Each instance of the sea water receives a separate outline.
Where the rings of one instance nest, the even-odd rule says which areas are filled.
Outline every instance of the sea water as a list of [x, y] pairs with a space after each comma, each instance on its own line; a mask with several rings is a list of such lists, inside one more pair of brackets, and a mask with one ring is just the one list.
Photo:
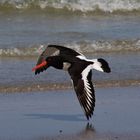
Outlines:
[[112, 74], [106, 74], [94, 71], [93, 72], [93, 81], [105, 81], [105, 83], [113, 81], [119, 82], [128, 81], [133, 85], [133, 83], [139, 84], [140, 78], [140, 31], [140, 2], [137, 0], [90, 0], [85, 1], [83, 0], [59, 0], [55, 1], [45, 0], [34, 0], [30, 1], [26, 0], [2, 0], [0, 3], [0, 89], [2, 90], [10, 86], [17, 87], [31, 85], [35, 88], [36, 85], [44, 83], [46, 84], [54, 83], [58, 84], [70, 83], [70, 78], [67, 72], [56, 70], [52, 68], [41, 74], [36, 76], [31, 71], [32, 67], [34, 67], [40, 54], [39, 50], [43, 44], [43, 49], [49, 44], [56, 44], [65, 46], [79, 51], [90, 58], [97, 58], [101, 57], [106, 59], [109, 63], [112, 70]]

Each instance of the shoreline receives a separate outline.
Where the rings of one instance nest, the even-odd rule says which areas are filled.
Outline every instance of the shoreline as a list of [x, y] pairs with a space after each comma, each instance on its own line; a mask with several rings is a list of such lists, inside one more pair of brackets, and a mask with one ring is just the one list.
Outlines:
[[[41, 82], [43, 83], [30, 83], [22, 84], [22, 83], [18, 85], [16, 84], [11, 85], [11, 84], [7, 85], [3, 84], [5, 85], [0, 85], [0, 93], [19, 93], [34, 92], [54, 90], [68, 90], [73, 89], [72, 84], [67, 82], [68, 83], [47, 83]], [[138, 79], [130, 79], [128, 80], [107, 80], [97, 81], [93, 81], [94, 87], [97, 88], [103, 88], [120, 87], [125, 87], [136, 86], [140, 86], [140, 80]]]

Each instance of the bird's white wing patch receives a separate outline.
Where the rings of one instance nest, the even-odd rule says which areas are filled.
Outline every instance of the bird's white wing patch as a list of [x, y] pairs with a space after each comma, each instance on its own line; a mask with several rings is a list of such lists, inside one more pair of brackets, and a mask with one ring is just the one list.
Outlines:
[[85, 56], [83, 55], [80, 55], [76, 56], [76, 57], [82, 60], [87, 60]]
[[88, 80], [87, 77], [92, 67], [91, 66], [90, 64], [89, 66], [85, 67], [87, 68], [83, 70], [82, 73], [82, 79], [84, 82], [84, 88], [86, 92], [86, 95], [88, 99], [88, 106], [92, 105], [91, 104], [90, 102], [93, 102], [91, 101], [92, 97], [91, 93], [92, 95], [92, 93], [90, 85]]
[[60, 51], [58, 50], [54, 52], [51, 56], [56, 56], [60, 54]]
[[104, 72], [102, 67], [100, 66], [102, 66], [101, 62], [98, 61], [98, 59], [93, 59], [92, 61], [94, 62], [92, 66], [92, 68], [102, 72]]

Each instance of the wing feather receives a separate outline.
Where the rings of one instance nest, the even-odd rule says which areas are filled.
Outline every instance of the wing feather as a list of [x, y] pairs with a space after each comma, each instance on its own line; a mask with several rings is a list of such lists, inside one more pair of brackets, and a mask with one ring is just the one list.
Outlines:
[[[91, 81], [92, 72], [90, 71], [87, 75], [87, 77], [86, 75], [87, 80], [82, 79], [82, 77], [80, 78], [73, 77], [72, 79], [73, 79], [74, 88], [76, 92], [77, 96], [81, 106], [83, 109], [88, 120], [93, 114], [93, 113], [95, 105], [95, 97], [93, 85]], [[85, 86], [88, 85], [89, 87], [87, 91], [87, 88]]]
[[82, 54], [70, 48], [64, 47], [65, 46], [55, 45], [48, 45], [48, 48], [54, 48], [59, 50], [60, 51], [60, 55], [64, 55], [62, 54], [74, 56], [82, 55]]

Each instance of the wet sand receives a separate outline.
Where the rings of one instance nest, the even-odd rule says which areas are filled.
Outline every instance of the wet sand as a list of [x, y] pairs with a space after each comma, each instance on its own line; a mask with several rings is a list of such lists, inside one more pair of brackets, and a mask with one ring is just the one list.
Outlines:
[[131, 86], [129, 87], [120, 87], [100, 88], [96, 88], [96, 105], [94, 114], [91, 120], [87, 121], [83, 113], [75, 94], [73, 90], [53, 90], [45, 92], [39, 92], [24, 94], [26, 93], [0, 94], [0, 140], [50, 140], [66, 140], [94, 140], [92, 139], [101, 140], [140, 140], [140, 120], [139, 122], [140, 115], [139, 106], [140, 108], [140, 96], [139, 92], [140, 90], [140, 86]]

